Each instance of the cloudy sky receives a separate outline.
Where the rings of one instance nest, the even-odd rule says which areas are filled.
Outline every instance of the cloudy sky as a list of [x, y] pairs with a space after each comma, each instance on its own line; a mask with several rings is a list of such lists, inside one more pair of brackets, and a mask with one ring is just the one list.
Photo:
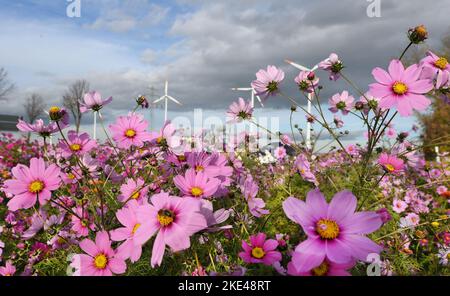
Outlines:
[[[66, 87], [77, 78], [89, 80], [92, 89], [98, 90], [105, 96], [113, 96], [114, 101], [105, 113], [111, 115], [124, 114], [133, 107], [134, 99], [138, 94], [150, 94], [149, 87], [155, 86], [157, 94], [161, 94], [164, 80], [168, 78], [172, 95], [183, 102], [183, 107], [170, 105], [170, 118], [182, 115], [191, 116], [194, 108], [201, 108], [208, 113], [223, 117], [227, 106], [241, 94], [231, 91], [231, 87], [247, 86], [255, 77], [255, 72], [269, 64], [280, 66], [286, 71], [285, 91], [300, 99], [293, 82], [297, 71], [284, 64], [283, 59], [289, 58], [305, 65], [314, 65], [332, 52], [338, 53], [346, 65], [347, 74], [365, 90], [372, 79], [369, 71], [376, 66], [386, 67], [391, 58], [397, 56], [407, 44], [405, 33], [407, 29], [418, 24], [425, 24], [430, 32], [429, 45], [438, 46], [441, 37], [449, 28], [448, 16], [450, 0], [435, 0], [426, 6], [422, 0], [381, 0], [381, 17], [369, 18], [366, 12], [369, 2], [365, 0], [322, 0], [318, 1], [282, 0], [81, 0], [81, 18], [70, 18], [66, 16], [67, 0], [0, 0], [0, 66], [7, 69], [17, 88], [1, 113], [21, 114], [26, 96], [33, 92], [41, 94], [49, 105], [58, 103]], [[281, 116], [281, 130], [287, 130], [285, 119], [289, 103], [281, 98], [272, 98], [257, 114], [267, 116]], [[327, 100], [329, 96], [348, 87], [342, 80], [332, 84], [322, 73], [321, 78], [324, 87], [323, 100]], [[357, 137], [361, 131], [360, 124], [349, 118], [343, 118]], [[407, 130], [413, 121], [401, 119], [396, 122], [398, 130]], [[155, 126], [161, 124], [163, 113], [155, 112], [153, 121]], [[304, 115], [296, 114], [296, 122], [304, 124]]]

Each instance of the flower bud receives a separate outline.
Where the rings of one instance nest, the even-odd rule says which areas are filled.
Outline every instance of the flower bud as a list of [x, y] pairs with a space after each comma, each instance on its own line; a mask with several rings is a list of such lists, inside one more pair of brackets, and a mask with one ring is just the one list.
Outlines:
[[425, 41], [428, 37], [428, 32], [425, 26], [424, 25], [420, 25], [410, 29], [408, 31], [408, 37], [411, 42], [415, 44], [421, 43], [421, 42]]

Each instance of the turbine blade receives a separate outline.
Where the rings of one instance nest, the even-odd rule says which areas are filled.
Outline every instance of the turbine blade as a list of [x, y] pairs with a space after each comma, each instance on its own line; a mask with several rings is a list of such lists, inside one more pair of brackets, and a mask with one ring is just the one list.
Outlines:
[[311, 71], [310, 69], [306, 67], [299, 64], [298, 64], [286, 59], [285, 62], [298, 69], [304, 71]]
[[182, 105], [179, 101], [174, 98], [170, 96], [167, 96], [169, 99], [176, 103], [180, 105]]
[[168, 82], [166, 79], [165, 84], [165, 95], [169, 94], [168, 93]]
[[262, 107], [264, 107], [264, 105], [261, 99], [257, 94], [256, 97]]
[[165, 99], [166, 97], [167, 96], [163, 96], [158, 99], [154, 101], [153, 102], [153, 103], [157, 103]]
[[238, 91], [249, 91], [253, 89], [251, 88], [231, 88], [231, 90]]

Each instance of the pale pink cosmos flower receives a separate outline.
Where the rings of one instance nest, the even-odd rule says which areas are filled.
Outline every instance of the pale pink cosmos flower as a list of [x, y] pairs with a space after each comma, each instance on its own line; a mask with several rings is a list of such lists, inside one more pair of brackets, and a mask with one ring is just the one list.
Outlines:
[[256, 217], [261, 217], [262, 215], [266, 215], [270, 213], [269, 210], [265, 209], [265, 201], [261, 198], [257, 198], [257, 193], [258, 195], [259, 188], [258, 184], [254, 181], [252, 176], [250, 174], [245, 177], [246, 178], [241, 180], [241, 184], [239, 186], [244, 197], [247, 201], [249, 210], [252, 215]]
[[302, 177], [304, 180], [314, 183], [317, 187], [319, 183], [317, 179], [313, 173], [311, 169], [310, 163], [307, 158], [304, 154], [299, 154], [301, 155], [298, 155], [294, 163], [294, 167], [295, 167]]
[[247, 263], [261, 263], [265, 265], [271, 265], [276, 262], [281, 261], [282, 257], [281, 253], [276, 250], [278, 246], [277, 240], [273, 239], [266, 239], [266, 234], [262, 233], [258, 233], [258, 234], [250, 236], [250, 244], [243, 240], [242, 243], [242, 247], [244, 251], [239, 253], [239, 257]]
[[130, 258], [131, 262], [137, 262], [141, 256], [142, 252], [142, 244], [135, 242], [134, 236], [136, 232], [139, 228], [145, 221], [140, 221], [137, 217], [137, 212], [139, 205], [136, 200], [130, 200], [124, 208], [120, 209], [116, 212], [116, 216], [120, 223], [124, 226], [111, 231], [111, 240], [120, 242], [124, 241], [117, 249], [117, 255], [125, 259]]
[[354, 97], [350, 95], [347, 91], [344, 91], [340, 94], [338, 93], [334, 95], [330, 98], [328, 102], [330, 107], [329, 106], [329, 110], [333, 113], [337, 113], [340, 109], [343, 115], [347, 115], [352, 109], [353, 107]]
[[133, 146], [137, 147], [141, 147], [145, 144], [143, 143], [151, 140], [150, 134], [146, 130], [148, 126], [147, 122], [142, 115], [134, 113], [130, 113], [126, 116], [118, 116], [116, 123], [109, 126], [111, 131], [113, 135], [112, 137], [117, 144], [119, 148], [127, 149]]
[[428, 50], [426, 57], [421, 60], [420, 65], [422, 68], [422, 72], [420, 78], [423, 79], [436, 79], [436, 83], [437, 87], [438, 87], [444, 84], [448, 81], [450, 72], [450, 65], [445, 57], [440, 57]]
[[164, 125], [158, 133], [152, 132], [152, 143], [153, 141], [163, 150], [168, 150], [178, 155], [183, 154], [185, 151], [181, 137], [177, 135], [177, 131], [174, 125], [170, 121], [166, 121]]
[[434, 89], [431, 79], [420, 79], [421, 69], [417, 64], [414, 64], [405, 69], [401, 61], [397, 60], [391, 60], [389, 67], [388, 72], [378, 67], [371, 72], [377, 82], [377, 83], [370, 84], [370, 93], [375, 96], [380, 98], [379, 107], [386, 109], [396, 107], [401, 116], [409, 116], [413, 114], [413, 110], [421, 111], [426, 109], [432, 102], [423, 95]]
[[299, 257], [306, 256], [302, 254], [297, 252], [293, 252], [292, 261], [288, 263], [287, 274], [294, 276], [351, 276], [351, 274], [347, 271], [355, 265], [355, 261], [350, 261], [347, 263], [339, 264], [325, 259], [320, 265], [316, 266], [310, 270], [301, 272], [297, 270], [295, 266], [296, 266], [295, 262], [299, 260]]
[[335, 81], [340, 77], [340, 76], [339, 72], [343, 69], [343, 65], [338, 56], [336, 53], [331, 53], [328, 58], [323, 61], [319, 63], [318, 67], [329, 72], [329, 79]]
[[134, 240], [135, 244], [143, 244], [149, 239], [157, 233], [153, 246], [151, 261], [152, 268], [161, 264], [165, 251], [166, 245], [170, 246], [173, 251], [176, 252], [190, 248], [190, 237], [197, 232], [207, 228], [207, 223], [205, 218], [201, 213], [201, 201], [191, 198], [183, 198], [171, 196], [168, 193], [162, 192], [151, 197], [151, 204], [141, 206], [137, 211], [136, 216], [138, 220], [143, 222], [134, 234]]
[[401, 213], [405, 211], [408, 206], [408, 204], [407, 203], [403, 201], [398, 199], [394, 199], [393, 202], [393, 211], [395, 211], [397, 213]]
[[393, 155], [390, 155], [386, 153], [382, 153], [378, 159], [378, 163], [384, 168], [387, 173], [398, 174], [404, 170], [404, 162], [402, 159], [398, 158]]
[[300, 90], [309, 93], [313, 93], [315, 88], [317, 87], [319, 82], [319, 78], [313, 73], [315, 72], [304, 71], [300, 71], [300, 73], [296, 76], [294, 80], [298, 86]]
[[80, 156], [91, 151], [91, 150], [97, 146], [97, 142], [91, 138], [87, 133], [83, 133], [78, 135], [76, 131], [69, 131], [67, 137], [67, 144], [65, 140], [60, 140], [59, 146], [62, 151], [61, 155], [64, 157], [68, 157], [74, 155]]
[[262, 96], [266, 99], [268, 96], [277, 94], [279, 91], [279, 87], [285, 76], [285, 73], [280, 69], [274, 66], [268, 65], [267, 70], [261, 69], [256, 73], [257, 79], [252, 82], [251, 84], [255, 91], [257, 95]]
[[251, 102], [245, 102], [243, 98], [239, 97], [238, 102], [234, 102], [230, 105], [228, 110], [226, 114], [229, 119], [227, 122], [232, 123], [238, 123], [252, 118], [253, 108], [250, 103]]
[[134, 200], [138, 201], [139, 204], [143, 204], [148, 202], [147, 198], [147, 194], [149, 190], [149, 186], [144, 186], [144, 181], [142, 178], [138, 178], [135, 180], [131, 179], [127, 179], [125, 183], [121, 185], [120, 190], [121, 194], [118, 196], [118, 200], [122, 202], [126, 202], [130, 200]]
[[100, 93], [96, 91], [92, 91], [85, 94], [81, 103], [80, 101], [80, 111], [83, 113], [88, 111], [89, 110], [93, 110], [91, 111], [97, 112], [104, 106], [112, 102], [112, 97], [106, 98], [108, 99], [103, 100]]
[[336, 128], [340, 128], [344, 126], [344, 122], [343, 121], [339, 116], [335, 115], [334, 116], [333, 121], [336, 126]]
[[79, 243], [79, 247], [87, 254], [77, 254], [73, 256], [70, 266], [75, 269], [74, 276], [111, 276], [114, 274], [121, 274], [125, 273], [127, 267], [124, 259], [117, 255], [115, 251], [111, 247], [111, 243], [107, 231], [101, 231], [96, 234], [95, 242], [89, 239], [85, 239]]
[[181, 191], [183, 195], [188, 197], [203, 198], [209, 198], [219, 189], [220, 181], [216, 178], [212, 178], [208, 177], [208, 175], [201, 171], [196, 172], [194, 169], [188, 169], [185, 174], [185, 176], [179, 175], [175, 176], [173, 180], [175, 184]]
[[382, 249], [381, 247], [365, 236], [365, 235], [373, 232], [380, 228], [382, 224], [380, 216], [375, 212], [355, 212], [357, 204], [357, 198], [349, 191], [344, 191], [338, 192], [328, 205], [325, 198], [318, 188], [307, 193], [306, 202], [290, 197], [283, 202], [283, 209], [289, 219], [301, 225], [308, 238], [297, 246], [295, 250], [303, 255], [298, 257], [298, 260], [293, 261], [296, 269], [300, 272], [306, 272], [319, 265], [326, 259], [332, 262], [340, 264], [348, 263], [353, 260], [367, 260], [367, 255], [371, 253], [379, 253]]
[[282, 146], [277, 147], [274, 151], [274, 156], [279, 160], [280, 160], [284, 159], [287, 155], [286, 149]]
[[47, 167], [44, 160], [40, 158], [31, 158], [29, 167], [19, 164], [15, 167], [12, 170], [13, 179], [6, 180], [4, 186], [4, 191], [13, 195], [14, 197], [7, 203], [9, 211], [15, 211], [19, 209], [28, 209], [35, 205], [38, 199], [41, 205], [45, 204], [50, 200], [52, 191], [57, 190], [60, 186], [61, 181], [60, 176], [61, 171], [57, 165], [53, 164]]
[[5, 266], [0, 267], [0, 275], [3, 276], [13, 276], [15, 274], [16, 270], [15, 266], [11, 263], [13, 262], [9, 260], [7, 260]]
[[[41, 119], [37, 119], [34, 124], [31, 124], [19, 119], [19, 121], [17, 125], [18, 130], [24, 132], [33, 132], [38, 134], [42, 137], [46, 138], [53, 134], [58, 132], [59, 130], [57, 124], [54, 122], [52, 122], [47, 125], [45, 125], [43, 120]], [[63, 128], [62, 126], [59, 127]]]

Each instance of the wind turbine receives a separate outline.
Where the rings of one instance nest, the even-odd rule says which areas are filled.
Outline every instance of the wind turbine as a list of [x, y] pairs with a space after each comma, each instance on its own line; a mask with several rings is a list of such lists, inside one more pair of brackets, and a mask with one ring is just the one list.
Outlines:
[[153, 102], [154, 104], [162, 101], [163, 99], [165, 102], [165, 113], [164, 122], [168, 121], [167, 120], [168, 102], [168, 100], [170, 100], [181, 106], [182, 104], [177, 100], [171, 96], [168, 95], [168, 82], [166, 79], [165, 84], [165, 91], [163, 96]]
[[[318, 69], [318, 64], [315, 65], [315, 66], [310, 69], [306, 67], [286, 59], [285, 62], [298, 69], [302, 71], [305, 71], [312, 72]], [[306, 143], [306, 147], [311, 150], [311, 124], [308, 120], [307, 122], [307, 126]], [[307, 110], [310, 115], [312, 111], [312, 107], [313, 93], [308, 93], [307, 95], [308, 99]]]
[[248, 88], [232, 88], [232, 90], [237, 91], [250, 91], [251, 93], [251, 107], [254, 108], [255, 98], [256, 97], [262, 107], [264, 107], [264, 106], [260, 97], [258, 96], [252, 86]]

